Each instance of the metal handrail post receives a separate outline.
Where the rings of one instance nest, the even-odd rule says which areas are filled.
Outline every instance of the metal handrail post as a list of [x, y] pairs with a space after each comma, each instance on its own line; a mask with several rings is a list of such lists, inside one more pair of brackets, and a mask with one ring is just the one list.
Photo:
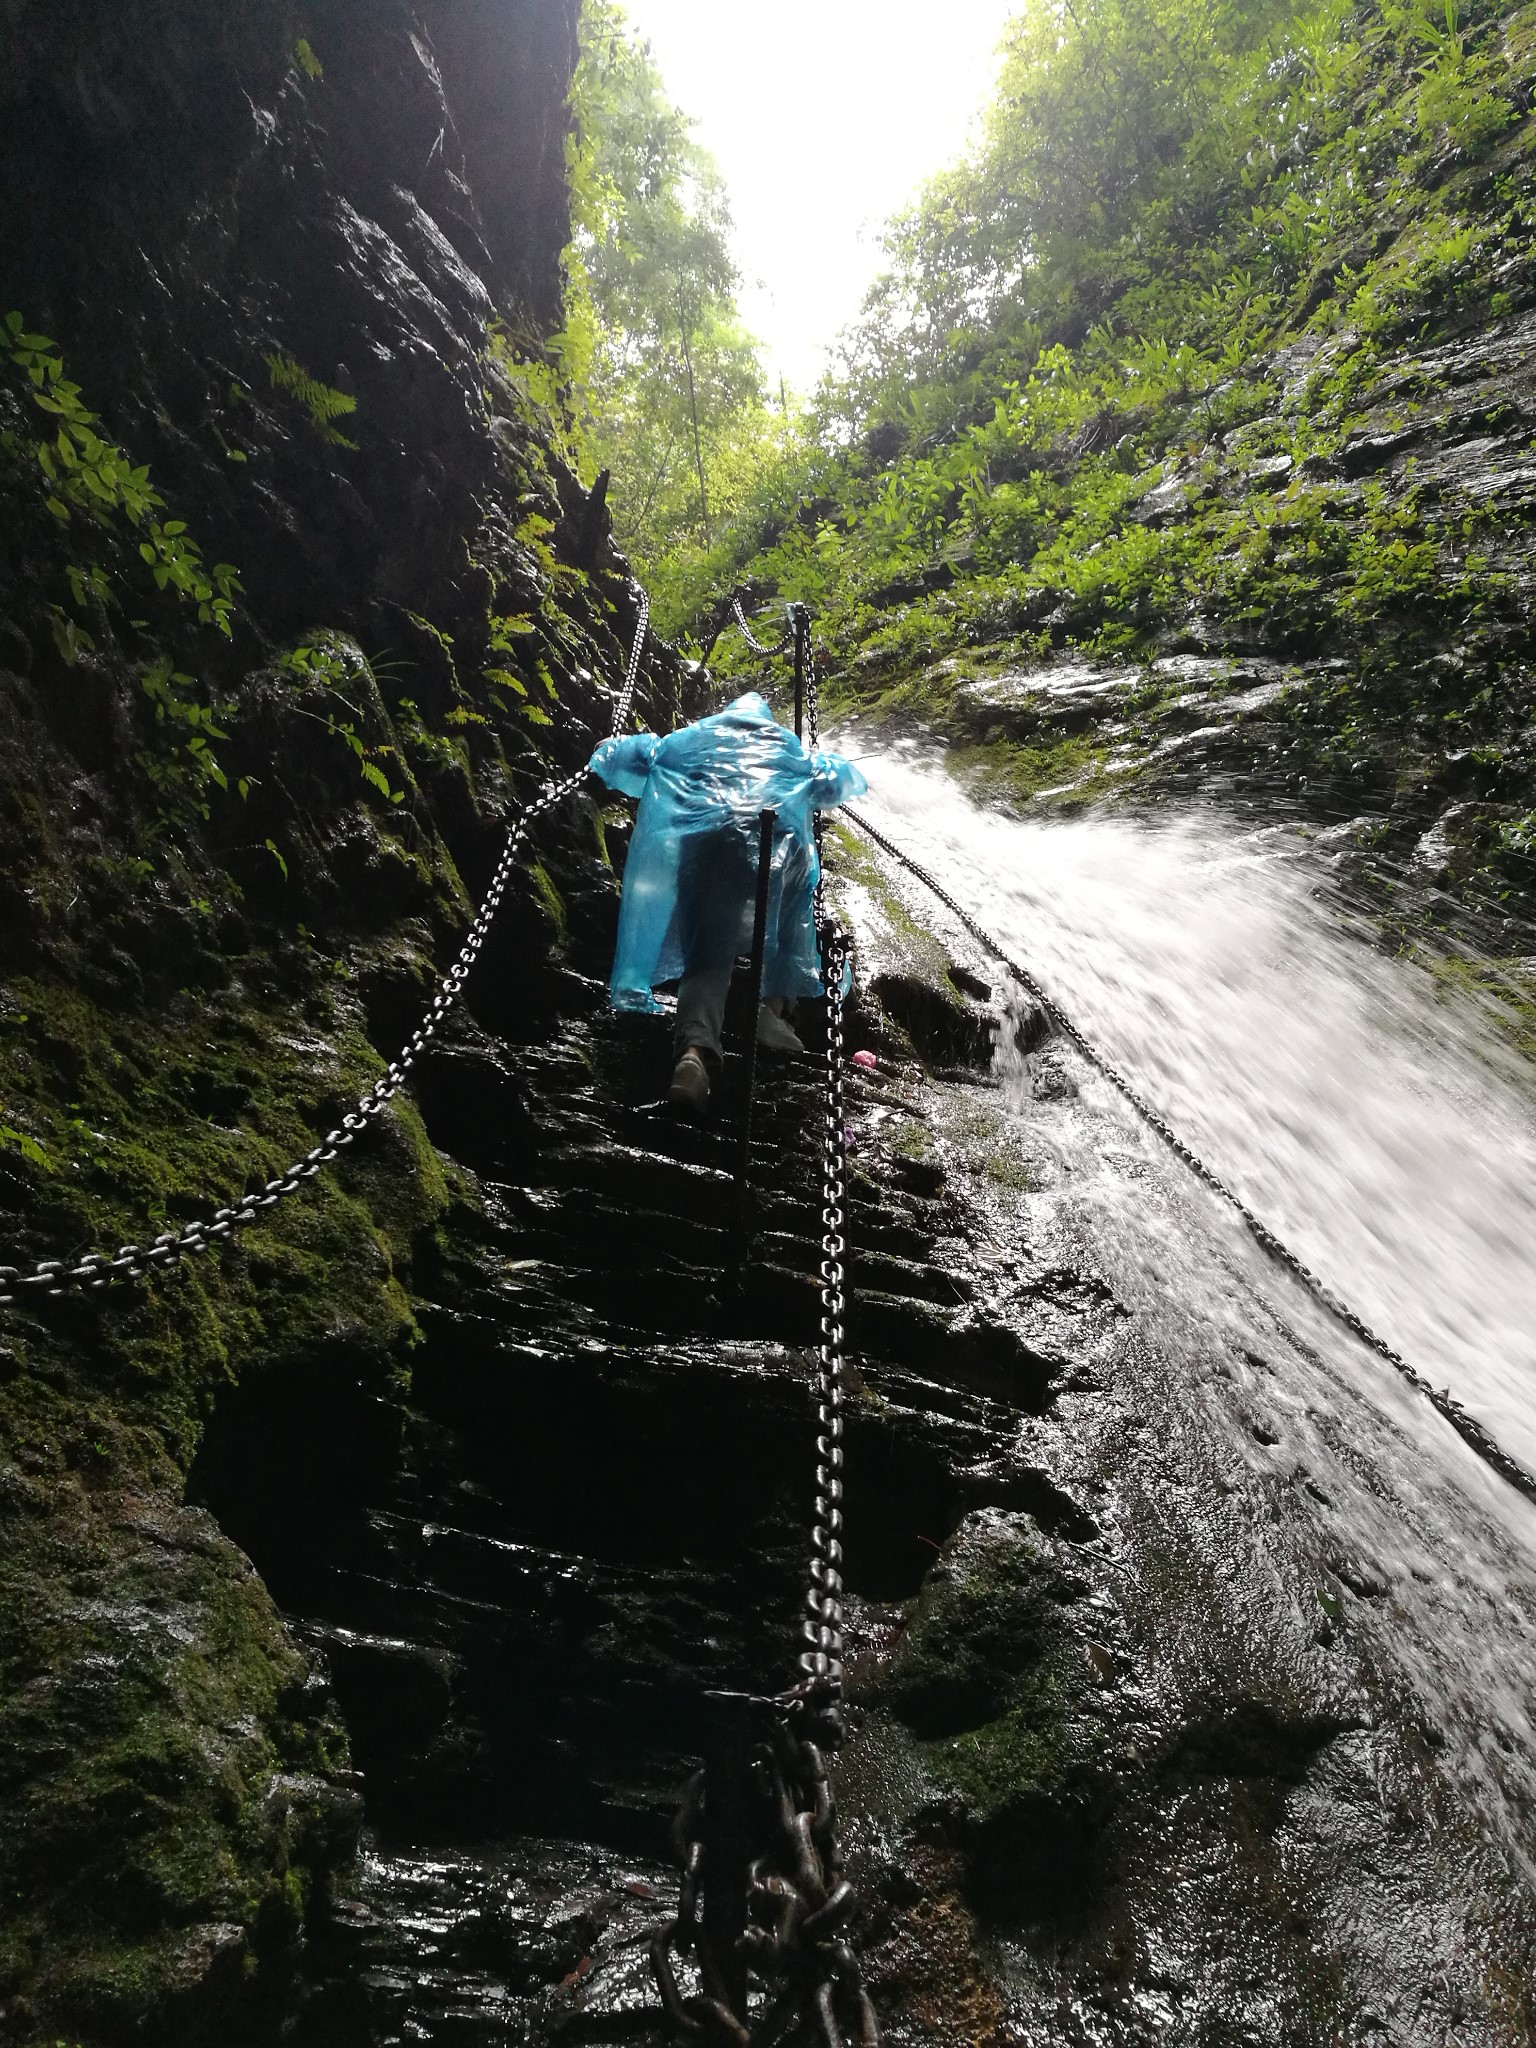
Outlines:
[[771, 877], [772, 840], [777, 816], [776, 809], [764, 808], [759, 814], [759, 838], [747, 1029], [745, 1099], [742, 1107], [737, 1168], [738, 1220], [744, 1258], [749, 1194], [750, 1153], [757, 1066], [757, 1027], [761, 1001]]

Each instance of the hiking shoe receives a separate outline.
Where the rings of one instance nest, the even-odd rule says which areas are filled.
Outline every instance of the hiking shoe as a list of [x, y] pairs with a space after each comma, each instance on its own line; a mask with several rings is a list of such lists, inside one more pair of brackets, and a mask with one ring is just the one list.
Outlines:
[[696, 1052], [689, 1048], [677, 1060], [667, 1094], [668, 1105], [681, 1114], [694, 1119], [701, 1119], [709, 1108], [710, 1080], [704, 1059]]
[[802, 1053], [805, 1049], [803, 1043], [788, 1022], [765, 1003], [760, 1007], [757, 1028], [757, 1038], [759, 1045], [771, 1050]]

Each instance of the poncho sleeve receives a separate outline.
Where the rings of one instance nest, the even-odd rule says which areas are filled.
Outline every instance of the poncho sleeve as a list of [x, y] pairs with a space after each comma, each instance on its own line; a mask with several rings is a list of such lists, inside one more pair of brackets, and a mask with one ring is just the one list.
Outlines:
[[644, 794], [651, 767], [660, 742], [654, 734], [642, 733], [615, 737], [602, 742], [590, 758], [589, 771], [621, 793], [637, 798]]
[[823, 809], [835, 806], [864, 793], [868, 787], [867, 781], [860, 769], [850, 761], [838, 755], [818, 752], [811, 757], [811, 805], [813, 809]]

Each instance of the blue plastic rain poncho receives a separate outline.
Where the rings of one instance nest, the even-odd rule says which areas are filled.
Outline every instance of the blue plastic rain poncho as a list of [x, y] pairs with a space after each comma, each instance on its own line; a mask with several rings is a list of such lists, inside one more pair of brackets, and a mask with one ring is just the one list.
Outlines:
[[751, 945], [760, 811], [776, 809], [763, 981], [764, 996], [812, 996], [822, 992], [811, 903], [818, 873], [811, 814], [860, 794], [868, 785], [855, 765], [835, 755], [808, 752], [794, 734], [776, 722], [764, 697], [751, 692], [721, 711], [662, 738], [647, 734], [611, 738], [598, 747], [589, 764], [594, 775], [641, 802], [625, 871], [611, 998], [617, 1010], [659, 1012], [653, 988], [702, 967], [726, 964]]

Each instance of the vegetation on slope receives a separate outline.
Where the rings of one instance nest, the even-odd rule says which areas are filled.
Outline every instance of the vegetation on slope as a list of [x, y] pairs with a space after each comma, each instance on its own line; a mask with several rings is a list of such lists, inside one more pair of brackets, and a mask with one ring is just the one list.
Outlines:
[[[668, 564], [671, 626], [702, 617], [713, 594], [741, 578], [815, 607], [843, 689], [863, 703], [913, 708], [960, 738], [986, 737], [954, 710], [971, 674], [1076, 649], [1134, 669], [1133, 715], [1170, 693], [1147, 666], [1156, 655], [1254, 653], [1313, 667], [1273, 707], [1265, 739], [1296, 781], [1353, 782], [1383, 803], [1469, 801], [1468, 856], [1522, 888], [1535, 838], [1526, 530], [1533, 506], [1519, 324], [1536, 299], [1528, 110], [1536, 57], [1536, 10], [1489, 0], [1322, 0], [1318, 6], [1206, 4], [1206, 0], [1040, 0], [1015, 21], [982, 142], [889, 231], [889, 264], [796, 446], [766, 470], [728, 533], [707, 550], [683, 534]], [[1056, 737], [1015, 781], [1024, 790], [1060, 779]], [[1100, 763], [1099, 732], [1075, 731], [1076, 774]]]
[[734, 296], [739, 276], [729, 250], [730, 220], [724, 187], [712, 158], [690, 135], [688, 119], [669, 101], [656, 63], [613, 0], [585, 0], [580, 57], [572, 94], [575, 127], [568, 150], [574, 233], [567, 255], [567, 323], [554, 352], [567, 384], [586, 468], [612, 470], [611, 500], [620, 537], [663, 610], [676, 610], [675, 573], [681, 563], [709, 549], [788, 438], [784, 404], [769, 410], [756, 345], [742, 326]]

